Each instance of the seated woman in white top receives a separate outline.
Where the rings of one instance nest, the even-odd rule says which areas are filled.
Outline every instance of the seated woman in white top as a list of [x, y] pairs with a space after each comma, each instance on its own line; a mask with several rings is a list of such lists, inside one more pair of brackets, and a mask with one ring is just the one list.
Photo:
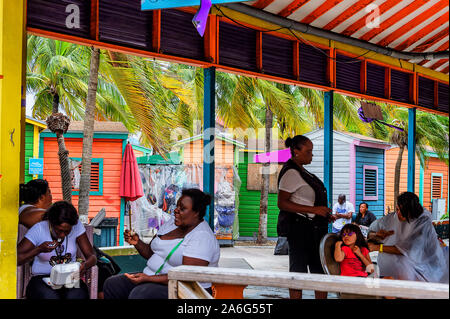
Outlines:
[[80, 275], [83, 275], [86, 270], [95, 265], [97, 260], [93, 248], [88, 239], [83, 225], [79, 220], [77, 211], [73, 205], [64, 201], [60, 201], [53, 204], [44, 215], [42, 221], [35, 224], [26, 234], [17, 246], [17, 263], [20, 265], [33, 260], [32, 269], [32, 277], [26, 288], [26, 297], [29, 299], [89, 299], [87, 286], [81, 280], [79, 287], [54, 289], [42, 279], [49, 276], [54, 265], [73, 262], [76, 262], [77, 243], [80, 248], [85, 258], [85, 262], [82, 263], [80, 269]]
[[[146, 244], [140, 240], [138, 234], [132, 234], [126, 229], [125, 234], [125, 240], [136, 248], [140, 255], [147, 259], [147, 265], [142, 273], [117, 275], [107, 279], [104, 285], [104, 299], [168, 299], [168, 278], [167, 274], [170, 268], [182, 265], [188, 265], [217, 267], [220, 255], [220, 247], [209, 225], [204, 219], [206, 208], [211, 203], [211, 196], [197, 189], [185, 189], [178, 201], [173, 217], [160, 228], [150, 244]], [[211, 294], [211, 283], [200, 283], [207, 291]]]
[[370, 242], [368, 243], [370, 251], [378, 251], [379, 253], [377, 260], [381, 276], [390, 277], [400, 280], [409, 280], [430, 282], [449, 283], [448, 251], [446, 252], [441, 247], [435, 230], [432, 224], [431, 213], [423, 208], [417, 195], [411, 192], [405, 192], [398, 196], [397, 201], [396, 214], [390, 214], [384, 217], [376, 224], [370, 230], [376, 231], [378, 236], [385, 242], [382, 244]]

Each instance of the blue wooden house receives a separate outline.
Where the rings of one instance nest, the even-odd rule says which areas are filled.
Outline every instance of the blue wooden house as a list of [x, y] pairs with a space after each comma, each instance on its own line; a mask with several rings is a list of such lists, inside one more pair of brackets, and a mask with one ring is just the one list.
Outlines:
[[[333, 169], [332, 200], [329, 204], [329, 208], [336, 202], [339, 194], [345, 194], [348, 201], [354, 205], [357, 213], [360, 202], [364, 202], [368, 203], [370, 211], [374, 213], [377, 217], [383, 216], [385, 209], [385, 152], [391, 145], [384, 141], [353, 133], [333, 131]], [[313, 153], [313, 159], [310, 164], [305, 166], [307, 170], [316, 175], [324, 182], [324, 130], [320, 129], [305, 134], [303, 134], [312, 140], [314, 146]], [[291, 157], [289, 148], [268, 153], [255, 155], [255, 161], [259, 163], [267, 161], [274, 163], [283, 163]], [[267, 227], [275, 227], [276, 223]]]
[[[373, 138], [353, 133], [333, 131], [333, 184], [332, 205], [336, 202], [339, 194], [345, 194], [348, 201], [354, 204], [357, 213], [360, 202], [367, 202], [369, 206], [369, 210], [374, 213], [377, 217], [383, 216], [385, 209], [384, 205], [385, 191], [385, 151], [391, 146], [387, 142]], [[324, 130], [320, 129], [306, 134], [314, 144], [313, 155], [313, 162], [305, 167], [311, 172], [315, 174], [323, 180], [324, 142]]]

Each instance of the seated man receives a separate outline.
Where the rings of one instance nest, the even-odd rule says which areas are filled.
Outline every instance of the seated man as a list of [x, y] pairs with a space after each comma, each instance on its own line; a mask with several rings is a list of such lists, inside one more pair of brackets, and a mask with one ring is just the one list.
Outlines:
[[351, 223], [352, 215], [354, 211], [354, 207], [352, 203], [346, 201], [346, 194], [340, 194], [338, 198], [338, 202], [333, 206], [332, 213], [336, 219], [332, 226], [332, 233], [339, 233], [343, 226], [348, 223]]

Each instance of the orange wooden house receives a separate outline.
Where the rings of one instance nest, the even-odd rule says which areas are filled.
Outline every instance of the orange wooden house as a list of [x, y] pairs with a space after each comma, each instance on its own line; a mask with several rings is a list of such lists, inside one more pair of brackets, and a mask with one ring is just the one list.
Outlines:
[[[122, 245], [123, 239], [123, 224], [125, 208], [125, 202], [119, 195], [120, 178], [122, 162], [122, 158], [128, 137], [128, 131], [122, 123], [118, 122], [95, 122], [94, 129], [94, 137], [92, 151], [92, 160], [91, 183], [89, 212], [88, 217], [92, 218], [103, 208], [105, 208], [107, 218], [118, 218], [118, 224], [115, 241], [112, 245], [117, 245], [118, 240]], [[48, 180], [52, 192], [54, 201], [62, 200], [61, 176], [60, 171], [56, 135], [47, 129], [40, 133], [40, 140], [39, 157], [44, 159], [44, 175], [39, 177]], [[64, 134], [66, 147], [69, 152], [69, 159], [76, 161], [81, 161], [82, 154], [83, 134], [83, 130], [84, 122], [71, 122], [67, 134]], [[72, 202], [77, 208], [78, 202], [78, 190], [74, 184], [72, 195]]]
[[[439, 159], [435, 153], [428, 151], [425, 167], [421, 166], [417, 156], [415, 156], [415, 192], [419, 197], [423, 206], [431, 212], [433, 199], [441, 198], [445, 199], [445, 211], [449, 212], [449, 169], [448, 165]], [[392, 212], [394, 209], [394, 183], [395, 167], [399, 151], [399, 147], [393, 147], [386, 151], [385, 180], [386, 180], [385, 189], [385, 206], [387, 210], [388, 206]], [[405, 148], [402, 158], [399, 193], [401, 193], [407, 190], [407, 178], [408, 152]]]
[[[229, 137], [223, 133], [218, 133], [216, 136], [214, 149], [216, 173], [216, 188], [218, 183], [220, 169], [225, 169], [225, 177], [228, 182], [233, 183], [233, 166], [237, 167], [239, 156], [239, 149], [245, 148], [245, 144], [242, 143]], [[180, 157], [184, 165], [203, 165], [203, 135], [200, 134], [186, 139], [181, 140], [174, 144], [173, 148], [179, 148]], [[203, 181], [200, 179], [196, 182], [201, 186]]]
[[[238, 187], [235, 183], [235, 179], [238, 178], [237, 171], [239, 156], [239, 150], [244, 148], [245, 144], [233, 139], [225, 133], [220, 132], [216, 134], [214, 144], [215, 168], [215, 192], [220, 191], [219, 183], [221, 183], [223, 177], [232, 186], [233, 192], [238, 191]], [[192, 166], [196, 166], [200, 168], [199, 173], [195, 177], [198, 179], [191, 182], [198, 184], [203, 190], [203, 147], [204, 143], [202, 133], [195, 136], [181, 140], [174, 144], [174, 150], [178, 149], [182, 163], [187, 167]], [[215, 229], [216, 237], [221, 243], [228, 244], [232, 244], [234, 240], [238, 238], [238, 218], [235, 218], [231, 226], [222, 227], [217, 225]], [[215, 216], [218, 217], [218, 205], [222, 205], [219, 200], [215, 205]], [[234, 204], [238, 206], [237, 195], [235, 195]], [[219, 221], [220, 224], [220, 216]]]

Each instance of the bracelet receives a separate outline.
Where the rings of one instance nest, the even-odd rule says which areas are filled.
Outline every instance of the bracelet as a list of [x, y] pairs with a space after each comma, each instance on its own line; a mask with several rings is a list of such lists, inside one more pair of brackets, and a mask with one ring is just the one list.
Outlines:
[[379, 252], [382, 253], [383, 251], [383, 244], [380, 244], [379, 247]]

